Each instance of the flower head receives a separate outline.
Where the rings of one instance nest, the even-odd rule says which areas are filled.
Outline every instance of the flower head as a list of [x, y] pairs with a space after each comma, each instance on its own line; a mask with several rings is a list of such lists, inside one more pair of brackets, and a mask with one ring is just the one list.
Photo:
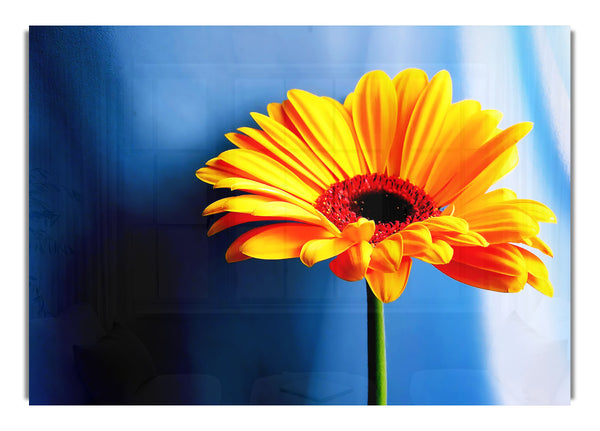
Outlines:
[[537, 256], [522, 246], [527, 245], [552, 257], [551, 249], [538, 237], [540, 222], [557, 222], [551, 210], [537, 201], [518, 199], [514, 192], [505, 188], [488, 191], [492, 185], [514, 168], [518, 161], [516, 143], [532, 129], [532, 123], [520, 123], [502, 130], [497, 128], [502, 116], [497, 110], [482, 110], [478, 102], [469, 99], [452, 104], [450, 75], [445, 71], [438, 72], [430, 81], [422, 69], [406, 69], [391, 79], [383, 71], [372, 71], [364, 75], [343, 103], [300, 90], [290, 90], [286, 101], [267, 105], [268, 116], [251, 113], [260, 129], [244, 127], [225, 136], [238, 148], [223, 152], [196, 172], [198, 178], [218, 188], [227, 188], [247, 193], [218, 200], [205, 208], [204, 215], [226, 212], [209, 230], [209, 236], [239, 224], [267, 220], [273, 223], [251, 229], [237, 238], [226, 252], [227, 262], [235, 262], [250, 258], [269, 259], [299, 258], [307, 266], [335, 257], [329, 264], [333, 273], [344, 280], [355, 281], [366, 278], [375, 295], [385, 303], [397, 299], [406, 286], [413, 258], [428, 262], [450, 277], [472, 286], [502, 292], [518, 292], [527, 283], [546, 295], [553, 295], [547, 269]]

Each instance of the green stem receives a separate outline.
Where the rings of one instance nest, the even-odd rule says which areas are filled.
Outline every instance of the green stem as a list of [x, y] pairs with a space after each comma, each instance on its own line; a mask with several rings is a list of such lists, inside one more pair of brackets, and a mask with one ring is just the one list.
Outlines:
[[385, 336], [383, 304], [373, 293], [367, 281], [366, 285], [367, 295], [367, 319], [368, 341], [368, 377], [369, 381], [368, 396], [368, 405], [387, 405], [387, 378], [386, 365]]

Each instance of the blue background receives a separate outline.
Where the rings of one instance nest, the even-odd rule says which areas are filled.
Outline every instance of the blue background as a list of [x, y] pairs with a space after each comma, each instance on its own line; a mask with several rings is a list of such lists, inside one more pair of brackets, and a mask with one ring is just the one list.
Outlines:
[[[456, 27], [84, 27], [31, 27], [29, 35], [30, 318], [59, 315], [75, 303], [91, 303], [106, 327], [116, 319], [126, 321], [146, 344], [162, 373], [193, 372], [215, 375], [221, 382], [223, 404], [250, 404], [252, 390], [261, 378], [286, 373], [342, 373], [366, 378], [366, 323], [364, 282], [346, 283], [331, 274], [326, 261], [308, 269], [297, 260], [226, 263], [223, 256], [228, 245], [244, 229], [232, 229], [209, 238], [205, 235], [213, 219], [200, 216], [205, 205], [225, 195], [195, 178], [196, 169], [232, 145], [222, 136], [243, 126], [254, 126], [249, 112], [266, 112], [267, 103], [285, 100], [287, 89], [298, 88], [343, 100], [366, 71], [380, 68], [392, 76], [406, 67], [422, 67], [430, 76], [445, 68], [453, 77], [453, 101], [499, 93], [522, 108], [516, 121], [534, 121], [536, 125], [522, 160], [530, 156], [544, 180], [540, 191], [532, 186], [535, 176], [519, 176], [526, 197], [540, 199], [555, 209], [562, 230], [548, 241], [563, 257], [553, 282], [558, 296], [569, 302], [570, 179], [565, 172], [544, 97], [547, 92], [538, 76], [540, 64], [534, 43], [534, 29], [528, 27], [503, 29], [515, 54], [498, 53], [503, 69], [466, 50], [463, 29]], [[415, 261], [408, 286], [399, 300], [385, 307], [388, 368], [388, 400], [390, 404], [486, 404], [502, 402], [495, 387], [499, 384], [488, 360], [484, 301], [499, 294], [471, 288], [449, 279], [426, 264]], [[570, 88], [568, 28], [546, 29], [564, 87]], [[488, 78], [491, 73], [503, 87], [478, 96], [468, 85], [468, 77]], [[30, 401], [35, 402], [36, 380], [30, 380]], [[508, 80], [509, 72], [519, 76], [519, 83]]]

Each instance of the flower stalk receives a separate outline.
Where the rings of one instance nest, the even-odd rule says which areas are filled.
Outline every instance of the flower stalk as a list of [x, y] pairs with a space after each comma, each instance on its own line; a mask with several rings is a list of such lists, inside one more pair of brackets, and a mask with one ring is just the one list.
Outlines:
[[367, 295], [367, 320], [368, 342], [368, 378], [369, 382], [368, 393], [368, 405], [387, 405], [387, 376], [386, 363], [385, 334], [383, 304], [373, 293], [367, 281], [366, 285]]

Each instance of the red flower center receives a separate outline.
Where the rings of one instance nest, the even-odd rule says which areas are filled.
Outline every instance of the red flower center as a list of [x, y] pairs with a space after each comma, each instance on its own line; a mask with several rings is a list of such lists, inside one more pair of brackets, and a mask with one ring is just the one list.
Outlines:
[[359, 218], [363, 217], [374, 221], [376, 225], [375, 232], [370, 242], [374, 244], [399, 231], [411, 223], [424, 220], [434, 216], [438, 216], [442, 213], [423, 189], [412, 184], [408, 181], [382, 174], [372, 174], [357, 176], [334, 184], [317, 199], [315, 207], [342, 231], [350, 223], [356, 222]]

